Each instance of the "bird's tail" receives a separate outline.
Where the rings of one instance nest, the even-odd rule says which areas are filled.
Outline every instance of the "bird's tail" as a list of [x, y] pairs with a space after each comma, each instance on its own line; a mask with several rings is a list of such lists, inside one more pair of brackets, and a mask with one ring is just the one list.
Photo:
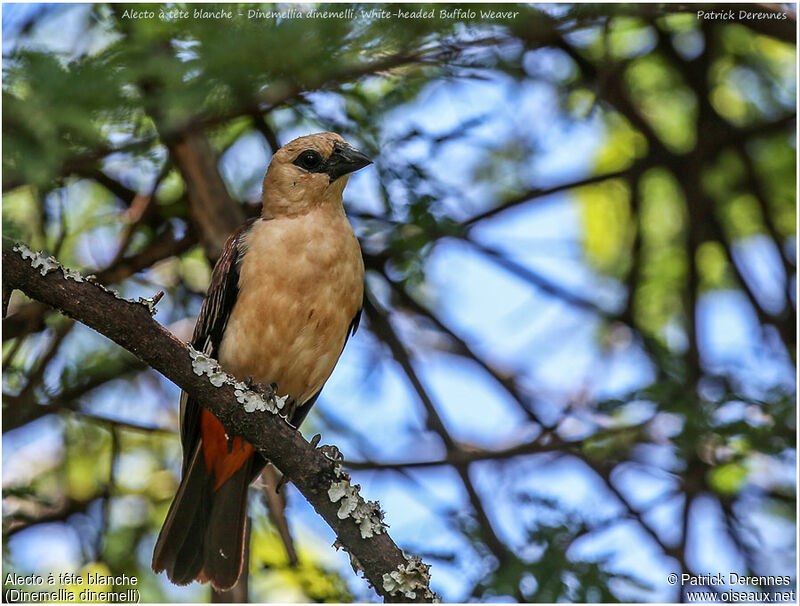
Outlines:
[[252, 460], [252, 456], [216, 490], [204, 461], [201, 441], [197, 446], [168, 513], [155, 547], [151, 568], [156, 572], [166, 571], [168, 577], [175, 585], [186, 585], [195, 580], [202, 582], [210, 581], [217, 590], [227, 590], [235, 585], [242, 571], [246, 522], [246, 505]]

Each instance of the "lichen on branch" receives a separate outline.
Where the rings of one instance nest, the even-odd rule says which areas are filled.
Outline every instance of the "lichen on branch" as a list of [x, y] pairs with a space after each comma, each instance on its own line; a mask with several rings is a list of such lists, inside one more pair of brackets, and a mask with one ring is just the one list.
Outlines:
[[261, 388], [257, 391], [249, 387], [246, 383], [238, 381], [231, 375], [223, 371], [216, 360], [196, 350], [190, 344], [189, 352], [192, 362], [193, 371], [199, 376], [207, 376], [210, 383], [216, 387], [226, 384], [234, 387], [234, 394], [238, 402], [242, 404], [246, 412], [265, 411], [277, 414], [285, 407], [288, 395], [279, 396], [269, 387]]

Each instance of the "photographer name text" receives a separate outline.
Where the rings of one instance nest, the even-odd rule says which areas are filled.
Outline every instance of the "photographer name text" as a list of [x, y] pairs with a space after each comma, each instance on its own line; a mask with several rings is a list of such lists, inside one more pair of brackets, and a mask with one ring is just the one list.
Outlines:
[[[767, 603], [796, 602], [796, 590], [788, 588], [792, 583], [790, 576], [776, 576], [772, 575], [758, 576], [744, 575], [732, 572], [728, 573], [704, 574], [699, 575], [686, 573], [680, 574], [672, 573], [667, 576], [667, 582], [671, 585], [679, 585], [686, 589], [684, 596], [685, 600], [690, 603], [699, 602], [722, 602], [726, 603], [753, 602]], [[713, 591], [694, 591], [690, 588], [709, 588]]]
[[706, 11], [700, 10], [695, 13], [698, 20], [721, 20], [725, 21], [742, 20], [785, 20], [789, 18], [785, 12], [777, 12], [755, 11], [726, 9], [717, 11]]

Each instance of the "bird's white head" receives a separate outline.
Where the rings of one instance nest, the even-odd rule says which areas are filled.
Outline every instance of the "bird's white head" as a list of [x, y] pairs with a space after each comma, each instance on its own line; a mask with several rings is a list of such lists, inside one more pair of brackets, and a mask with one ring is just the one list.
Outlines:
[[341, 204], [343, 190], [351, 173], [372, 163], [369, 158], [351, 146], [337, 133], [318, 133], [295, 139], [282, 147], [274, 154], [263, 182], [262, 199], [263, 206], [262, 217], [269, 218], [299, 214], [324, 204]]

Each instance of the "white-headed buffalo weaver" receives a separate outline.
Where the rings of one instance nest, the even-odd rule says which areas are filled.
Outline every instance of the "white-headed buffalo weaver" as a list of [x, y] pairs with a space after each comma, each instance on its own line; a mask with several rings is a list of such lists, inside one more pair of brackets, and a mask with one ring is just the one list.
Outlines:
[[[243, 381], [250, 378], [257, 383], [278, 385], [278, 395], [288, 395], [291, 425], [297, 427], [306, 416], [334, 368], [348, 338], [357, 329], [363, 300], [364, 267], [359, 245], [342, 207], [342, 194], [350, 173], [368, 165], [370, 160], [334, 133], [321, 133], [295, 139], [275, 152], [263, 181], [262, 216], [245, 223], [229, 237], [217, 264], [193, 334], [192, 347], [218, 359], [223, 369]], [[183, 585], [198, 579], [224, 591], [235, 585], [242, 571], [248, 486], [261, 471], [266, 461], [240, 436], [227, 436], [223, 424], [184, 393], [181, 399], [181, 436], [183, 448], [183, 478], [157, 540], [152, 565], [155, 572], [165, 570], [172, 583]]]

